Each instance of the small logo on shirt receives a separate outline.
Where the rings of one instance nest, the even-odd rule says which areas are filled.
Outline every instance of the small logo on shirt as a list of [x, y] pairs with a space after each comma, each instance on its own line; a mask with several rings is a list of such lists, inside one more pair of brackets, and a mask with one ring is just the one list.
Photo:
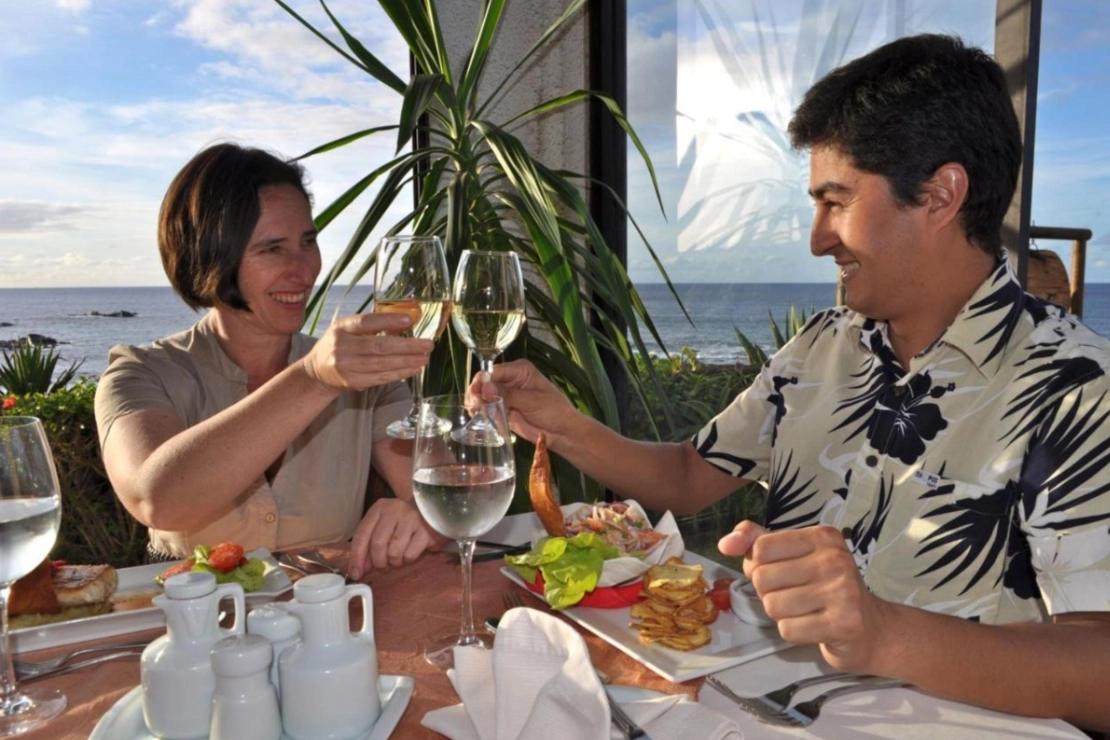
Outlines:
[[942, 480], [941, 477], [935, 474], [928, 473], [922, 470], [916, 470], [912, 476], [914, 481], [925, 486], [931, 490], [935, 490], [940, 484]]

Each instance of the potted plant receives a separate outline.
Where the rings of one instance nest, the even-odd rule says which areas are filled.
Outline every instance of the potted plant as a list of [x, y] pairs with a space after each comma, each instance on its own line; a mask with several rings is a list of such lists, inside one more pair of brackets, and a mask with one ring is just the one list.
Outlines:
[[[582, 9], [586, 0], [574, 0], [503, 79], [494, 84], [482, 80], [507, 0], [487, 0], [462, 74], [452, 72], [434, 0], [378, 0], [408, 46], [419, 70], [406, 83], [347, 31], [322, 0], [321, 5], [345, 43], [345, 50], [280, 0], [274, 1], [344, 58], [403, 97], [398, 124], [360, 130], [307, 152], [302, 158], [330, 152], [370, 135], [396, 136], [396, 156], [370, 172], [319, 213], [316, 226], [321, 230], [375, 182], [381, 185], [345, 249], [309, 305], [313, 329], [322, 312], [323, 298], [346, 269], [355, 264], [354, 282], [373, 268], [374, 248], [365, 239], [379, 225], [389, 206], [413, 184], [418, 188], [418, 203], [387, 231], [441, 236], [452, 272], [463, 249], [516, 250], [526, 264], [528, 322], [522, 336], [506, 354], [508, 358], [526, 356], [583, 411], [617, 429], [620, 425], [616, 396], [600, 355], [607, 350], [618, 359], [638, 400], [646, 403], [640, 377], [635, 371], [633, 348], [646, 358], [641, 324], [663, 345], [627, 273], [592, 220], [581, 187], [590, 181], [585, 175], [550, 168], [535, 159], [509, 128], [523, 125], [538, 116], [594, 99], [602, 102], [627, 133], [645, 161], [659, 196], [649, 156], [613, 98], [588, 90], [573, 90], [505, 120], [494, 120], [491, 112], [506, 88], [553, 36]], [[460, 391], [470, 381], [465, 349], [451, 331], [439, 343], [426, 374], [426, 393]], [[558, 463], [555, 473], [564, 500], [599, 497], [601, 490], [567, 466]], [[598, 309], [600, 303], [614, 308], [619, 322]], [[648, 383], [658, 383], [649, 362]], [[671, 284], [657, 258], [661, 275]]]

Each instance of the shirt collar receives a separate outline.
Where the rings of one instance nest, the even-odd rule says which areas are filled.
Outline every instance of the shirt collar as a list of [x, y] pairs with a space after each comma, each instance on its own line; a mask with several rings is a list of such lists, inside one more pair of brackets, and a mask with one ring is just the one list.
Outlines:
[[[997, 373], [1025, 304], [1024, 293], [1006, 258], [1001, 255], [995, 268], [965, 304], [953, 322], [936, 341], [920, 354], [925, 354], [942, 343], [952, 347], [964, 354], [988, 380]], [[876, 321], [857, 313], [848, 324], [865, 351], [879, 354], [880, 348], [893, 354], [887, 335], [886, 322]]]

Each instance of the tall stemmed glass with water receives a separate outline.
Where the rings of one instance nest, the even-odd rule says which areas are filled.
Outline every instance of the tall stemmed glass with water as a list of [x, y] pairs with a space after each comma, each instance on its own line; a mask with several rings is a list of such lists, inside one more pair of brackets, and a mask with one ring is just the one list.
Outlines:
[[[471, 567], [476, 538], [490, 530], [505, 514], [512, 500], [515, 486], [515, 466], [506, 408], [501, 399], [485, 400], [460, 396], [435, 396], [422, 401], [414, 452], [413, 487], [415, 502], [423, 517], [435, 531], [458, 542], [462, 568], [462, 618], [460, 632], [433, 639], [426, 645], [425, 656], [431, 663], [446, 668], [453, 667], [455, 646], [489, 647], [488, 637], [475, 632], [471, 600]], [[477, 415], [484, 417], [499, 440], [474, 445], [456, 432], [466, 428]]]
[[[412, 317], [413, 325], [406, 334], [417, 338], [437, 340], [445, 327], [450, 304], [450, 280], [443, 246], [437, 236], [394, 236], [383, 239], [377, 255], [375, 272], [374, 311], [380, 313], [406, 313]], [[416, 434], [417, 420], [423, 391], [424, 371], [423, 367], [412, 382], [413, 404], [407, 417], [389, 425], [386, 431], [389, 436], [412, 440]]]
[[55, 542], [61, 519], [60, 489], [52, 455], [41, 422], [35, 417], [0, 417], [0, 738], [21, 734], [41, 725], [62, 712], [66, 705], [66, 698], [59, 691], [39, 688], [21, 691], [16, 683], [9, 640], [7, 609], [12, 583], [29, 573], [47, 557]]
[[[451, 320], [456, 332], [462, 341], [479, 359], [481, 372], [492, 373], [494, 361], [516, 338], [525, 323], [525, 307], [524, 284], [518, 255], [512, 252], [465, 250], [461, 255], [452, 288], [452, 305]], [[460, 431], [473, 445], [499, 441], [492, 426], [484, 417], [477, 415], [465, 429]]]

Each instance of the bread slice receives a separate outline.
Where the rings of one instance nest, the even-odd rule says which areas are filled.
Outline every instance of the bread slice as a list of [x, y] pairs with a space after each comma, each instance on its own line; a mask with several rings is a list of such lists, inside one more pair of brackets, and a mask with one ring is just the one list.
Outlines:
[[48, 560], [43, 560], [31, 573], [19, 579], [12, 585], [9, 601], [9, 614], [12, 618], [25, 614], [57, 614], [61, 612], [52, 580], [52, 563]]
[[63, 565], [55, 569], [53, 580], [58, 602], [63, 608], [96, 604], [108, 601], [117, 588], [118, 578], [115, 569], [107, 565]]

